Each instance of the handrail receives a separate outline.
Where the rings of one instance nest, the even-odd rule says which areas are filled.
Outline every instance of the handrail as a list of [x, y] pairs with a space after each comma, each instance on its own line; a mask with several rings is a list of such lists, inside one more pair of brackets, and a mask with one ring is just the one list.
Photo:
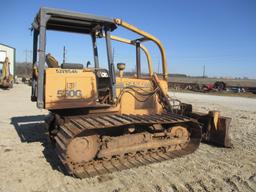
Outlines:
[[[153, 76], [152, 63], [152, 59], [150, 54], [149, 53], [148, 49], [144, 46], [140, 44], [140, 47], [144, 52], [147, 58], [148, 65], [149, 71], [149, 75], [152, 76]], [[128, 39], [116, 36], [111, 35], [111, 39], [117, 41], [124, 43], [134, 45], [135, 47], [136, 43], [135, 45], [134, 42]]]
[[138, 34], [143, 36], [144, 37], [149, 38], [147, 39], [151, 40], [156, 43], [160, 50], [161, 54], [162, 62], [163, 73], [163, 77], [166, 81], [167, 80], [168, 74], [166, 59], [165, 49], [164, 48], [161, 42], [157, 38], [150, 34], [130, 24], [117, 18], [113, 20], [116, 24], [121, 26]]

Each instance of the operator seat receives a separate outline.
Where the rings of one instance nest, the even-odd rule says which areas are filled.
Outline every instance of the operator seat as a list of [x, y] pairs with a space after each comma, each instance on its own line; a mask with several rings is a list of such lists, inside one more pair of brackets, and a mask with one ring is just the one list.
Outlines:
[[48, 54], [47, 54], [45, 59], [47, 64], [49, 68], [58, 68], [59, 67], [58, 62], [49, 52]]
[[83, 69], [83, 65], [82, 64], [72, 63], [62, 63], [59, 67], [58, 61], [49, 53], [47, 54], [45, 59], [47, 64], [49, 68], [57, 68], [61, 67], [63, 69]]

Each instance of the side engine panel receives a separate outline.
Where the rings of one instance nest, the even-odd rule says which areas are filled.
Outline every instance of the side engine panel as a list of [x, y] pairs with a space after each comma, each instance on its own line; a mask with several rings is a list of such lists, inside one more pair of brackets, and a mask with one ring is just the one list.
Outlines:
[[53, 68], [49, 68], [45, 70], [45, 109], [57, 109], [85, 107], [92, 106], [96, 105], [97, 96], [96, 79], [95, 74], [93, 71], [86, 69], [67, 69]]
[[[57, 109], [82, 108], [98, 106], [101, 104], [112, 104], [108, 101], [110, 92], [108, 71], [103, 69], [99, 70], [81, 69], [71, 69], [51, 68], [47, 68], [45, 71], [45, 109], [51, 109], [49, 110]], [[163, 110], [156, 92], [150, 96], [146, 95], [154, 90], [153, 81], [149, 79], [140, 79], [128, 77], [121, 78], [117, 76], [116, 81], [116, 94], [118, 104], [110, 107], [118, 111], [122, 114], [150, 114], [161, 113]], [[165, 92], [168, 92], [167, 82], [163, 80], [159, 81]]]
[[[120, 98], [120, 110], [122, 114], [151, 114], [160, 113], [163, 111], [163, 107], [161, 105], [159, 101], [158, 94], [157, 96], [156, 92], [153, 94], [149, 94], [149, 93], [154, 91], [154, 88], [152, 80], [148, 79], [141, 79], [133, 78], [129, 77], [129, 78], [124, 77], [124, 78], [117, 77], [117, 85], [116, 83], [117, 91], [117, 97]], [[165, 92], [166, 94], [168, 90], [167, 82], [164, 80], [160, 80], [160, 83]], [[125, 90], [127, 90], [123, 93], [121, 93]]]

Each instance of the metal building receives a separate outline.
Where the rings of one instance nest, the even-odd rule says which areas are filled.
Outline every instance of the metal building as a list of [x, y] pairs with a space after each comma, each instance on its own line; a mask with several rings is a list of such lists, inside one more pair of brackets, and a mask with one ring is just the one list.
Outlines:
[[15, 64], [16, 60], [15, 62], [16, 56], [16, 49], [13, 47], [0, 43], [0, 73], [2, 69], [2, 65], [5, 60], [6, 56], [7, 57], [9, 58], [10, 66], [10, 74], [14, 76], [13, 77], [15, 76]]

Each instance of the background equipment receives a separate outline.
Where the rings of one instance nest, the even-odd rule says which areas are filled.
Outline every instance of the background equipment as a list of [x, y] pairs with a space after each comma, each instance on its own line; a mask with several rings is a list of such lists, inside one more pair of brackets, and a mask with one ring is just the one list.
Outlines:
[[7, 57], [5, 57], [5, 59], [3, 63], [0, 62], [0, 66], [2, 63], [2, 67], [0, 73], [0, 87], [5, 88], [12, 88], [13, 86], [14, 80], [13, 76], [10, 72], [10, 65], [9, 58]]

